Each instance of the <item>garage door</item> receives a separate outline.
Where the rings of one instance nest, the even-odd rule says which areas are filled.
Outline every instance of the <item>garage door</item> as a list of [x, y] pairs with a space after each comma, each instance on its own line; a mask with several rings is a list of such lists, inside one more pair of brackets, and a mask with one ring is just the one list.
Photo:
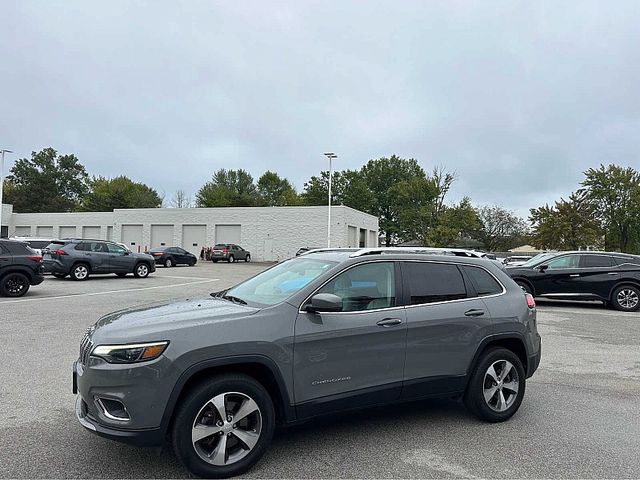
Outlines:
[[151, 248], [163, 246], [174, 246], [173, 237], [174, 225], [151, 225]]
[[197, 256], [199, 256], [202, 247], [207, 246], [206, 237], [206, 225], [183, 225], [182, 230], [182, 243], [181, 247], [189, 251]]
[[99, 226], [83, 226], [82, 229], [82, 238], [95, 239], [100, 239], [101, 237], [101, 227]]
[[215, 230], [216, 244], [223, 244], [228, 243], [241, 244], [241, 225], [215, 225]]
[[113, 241], [113, 226], [107, 226], [107, 237], [106, 239], [110, 241]]
[[36, 230], [36, 237], [41, 238], [53, 238], [53, 226], [38, 226]]
[[369, 231], [369, 241], [368, 246], [371, 247], [378, 247], [378, 243], [377, 236], [375, 231]]
[[142, 251], [141, 247], [142, 245], [142, 225], [122, 225], [121, 236], [121, 241], [128, 247], [133, 251]]
[[348, 247], [357, 247], [358, 243], [358, 239], [357, 237], [358, 235], [357, 228], [353, 226], [348, 226]]
[[29, 226], [16, 226], [15, 229], [14, 236], [20, 237], [24, 237], [31, 236], [31, 227]]
[[61, 226], [59, 229], [59, 238], [71, 238], [76, 237], [76, 227], [74, 226]]

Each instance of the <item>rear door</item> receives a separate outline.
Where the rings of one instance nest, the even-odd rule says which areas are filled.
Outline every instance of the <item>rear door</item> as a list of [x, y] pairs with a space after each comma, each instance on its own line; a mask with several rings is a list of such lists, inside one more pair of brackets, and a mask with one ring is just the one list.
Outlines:
[[612, 256], [604, 254], [581, 254], [580, 271], [580, 275], [578, 284], [580, 293], [587, 295], [594, 295], [607, 300], [613, 286], [620, 277], [619, 270]]
[[362, 406], [396, 399], [400, 396], [405, 355], [406, 325], [404, 308], [397, 301], [400, 287], [397, 265], [389, 261], [358, 264], [340, 273], [313, 294], [328, 293], [340, 296], [343, 300], [343, 310], [339, 312], [326, 312], [312, 313], [301, 310], [295, 323], [294, 374], [294, 388], [298, 414], [302, 417], [350, 406]]
[[97, 273], [105, 273], [109, 271], [109, 254], [106, 242], [86, 241], [88, 242], [79, 243], [75, 250], [81, 250], [81, 256], [86, 262], [90, 264], [91, 271]]
[[473, 286], [467, 283], [458, 265], [451, 263], [442, 263], [427, 261], [403, 261], [402, 266], [403, 290], [408, 325], [406, 362], [404, 380], [403, 397], [408, 398], [458, 391], [464, 387], [467, 370], [472, 361], [477, 346], [484, 337], [492, 332], [492, 319], [482, 299], [477, 297]]

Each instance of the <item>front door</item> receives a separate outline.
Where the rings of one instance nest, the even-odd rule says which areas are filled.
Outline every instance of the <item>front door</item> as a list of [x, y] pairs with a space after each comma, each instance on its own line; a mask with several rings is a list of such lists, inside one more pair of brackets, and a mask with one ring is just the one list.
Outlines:
[[565, 295], [568, 296], [580, 294], [580, 254], [568, 254], [556, 257], [546, 262], [547, 268], [537, 276], [535, 287], [536, 295], [561, 296]]
[[133, 267], [133, 260], [129, 251], [123, 247], [119, 245], [111, 243], [106, 243], [109, 251], [109, 263], [110, 271], [116, 273], [127, 272], [131, 272]]
[[352, 267], [336, 276], [315, 293], [330, 293], [343, 298], [343, 309], [339, 312], [299, 313], [295, 327], [294, 372], [294, 387], [298, 416], [302, 418], [328, 411], [389, 401], [399, 398], [402, 382], [406, 337], [405, 309], [399, 306], [397, 265], [393, 262], [370, 262]]

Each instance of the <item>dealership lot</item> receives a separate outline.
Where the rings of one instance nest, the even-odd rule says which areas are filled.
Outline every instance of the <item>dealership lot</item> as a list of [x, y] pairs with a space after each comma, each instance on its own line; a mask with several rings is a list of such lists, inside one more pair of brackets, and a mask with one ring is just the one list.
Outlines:
[[[540, 302], [539, 307], [539, 329], [544, 341], [541, 367], [527, 385], [527, 392], [521, 409], [511, 421], [493, 425], [477, 422], [457, 403], [441, 401], [422, 402], [341, 415], [278, 431], [272, 448], [247, 477], [408, 477], [432, 478], [485, 477], [640, 477], [640, 421], [640, 313], [619, 313], [591, 303]], [[0, 384], [0, 477], [42, 478], [77, 477], [186, 477], [170, 451], [136, 448], [101, 439], [85, 431], [75, 420], [71, 390], [71, 364], [76, 358], [80, 339], [85, 329], [101, 315], [121, 308], [170, 299], [198, 297], [229, 286], [267, 267], [263, 264], [204, 264], [193, 267], [161, 268], [147, 279], [96, 276], [83, 283], [49, 278], [22, 299], [0, 298], [0, 347], [2, 351], [2, 380]]]

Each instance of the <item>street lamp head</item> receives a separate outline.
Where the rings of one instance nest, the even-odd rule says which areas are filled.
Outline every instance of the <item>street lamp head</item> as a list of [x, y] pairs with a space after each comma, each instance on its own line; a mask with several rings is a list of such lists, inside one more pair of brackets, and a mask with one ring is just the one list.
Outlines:
[[324, 155], [325, 156], [330, 159], [334, 159], [339, 157], [335, 154], [336, 153], [331, 152], [325, 152]]
[[0, 152], [3, 153], [13, 153], [15, 152], [5, 149], [0, 149]]

